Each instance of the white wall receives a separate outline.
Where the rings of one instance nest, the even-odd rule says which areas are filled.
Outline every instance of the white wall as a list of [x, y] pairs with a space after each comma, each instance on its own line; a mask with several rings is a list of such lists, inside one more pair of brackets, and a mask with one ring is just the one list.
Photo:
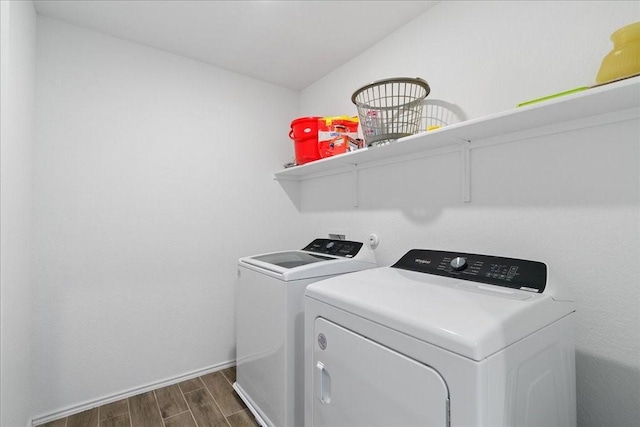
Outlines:
[[34, 378], [37, 384], [34, 414], [40, 416], [159, 381], [235, 360], [234, 282], [238, 257], [271, 250], [302, 247], [307, 241], [299, 237], [298, 214], [271, 174], [294, 155], [288, 136], [289, 123], [296, 113], [299, 94], [184, 58], [38, 16], [37, 125], [35, 152], [35, 273], [37, 329]]
[[[471, 203], [461, 203], [459, 154], [450, 154], [360, 171], [358, 192], [359, 208], [354, 208], [349, 174], [304, 180], [298, 196], [292, 192], [291, 203], [298, 204], [311, 236], [333, 228], [346, 229], [352, 239], [365, 239], [370, 232], [378, 232], [382, 242], [376, 252], [380, 264], [389, 265], [411, 248], [437, 249], [492, 254], [547, 262], [551, 279], [571, 288], [577, 303], [577, 377], [579, 426], [636, 426], [640, 417], [640, 266], [640, 126], [638, 119], [589, 129], [475, 149], [471, 153]], [[388, 38], [302, 92], [300, 115], [356, 114], [349, 97], [354, 90], [370, 81], [393, 76], [422, 76], [433, 86], [430, 97], [457, 104], [473, 118], [513, 108], [518, 102], [593, 83], [603, 57], [613, 48], [608, 36], [619, 27], [640, 20], [639, 2], [442, 2]]]
[[0, 288], [0, 311], [1, 315], [0, 340], [0, 426], [25, 426], [30, 421], [32, 413], [32, 392], [30, 388], [32, 333], [31, 239], [32, 233], [31, 215], [32, 199], [32, 152], [34, 137], [35, 102], [34, 104], [36, 49], [36, 15], [32, 2], [4, 2], [0, 3], [0, 131]]
[[[347, 230], [352, 239], [363, 239], [374, 230], [383, 239], [376, 256], [383, 266], [392, 263], [410, 248], [450, 249], [534, 259], [547, 262], [554, 278], [573, 288], [578, 305], [577, 359], [580, 426], [629, 425], [639, 419], [640, 367], [639, 246], [640, 229], [637, 121], [472, 151], [472, 203], [461, 203], [458, 156], [449, 155], [362, 171], [359, 190], [360, 208], [353, 208], [348, 175], [307, 180], [292, 202], [271, 174], [293, 155], [287, 127], [294, 116], [352, 114], [351, 92], [368, 81], [395, 75], [422, 76], [433, 86], [430, 97], [459, 104], [471, 118], [505, 110], [518, 102], [593, 82], [602, 58], [611, 48], [610, 32], [640, 18], [639, 3], [565, 2], [442, 2], [390, 37], [303, 92], [299, 100], [297, 94], [197, 62], [38, 17], [36, 144], [34, 148], [35, 337], [33, 415], [44, 415], [234, 359], [233, 285], [236, 259], [242, 255], [300, 246], [329, 230]], [[617, 259], [633, 260], [620, 269]], [[3, 116], [3, 187], [5, 129]], [[5, 303], [3, 250], [3, 309]]]
[[609, 38], [613, 30], [638, 20], [640, 9], [638, 2], [564, 1], [505, 1], [491, 2], [443, 1], [367, 51], [304, 90], [301, 99], [301, 115], [318, 114], [334, 115], [338, 112], [356, 112], [350, 96], [358, 88], [369, 82], [393, 76], [424, 77], [431, 85], [430, 99], [441, 99], [459, 105], [470, 119], [512, 108], [518, 103], [574, 88], [594, 84], [602, 58], [614, 47]]

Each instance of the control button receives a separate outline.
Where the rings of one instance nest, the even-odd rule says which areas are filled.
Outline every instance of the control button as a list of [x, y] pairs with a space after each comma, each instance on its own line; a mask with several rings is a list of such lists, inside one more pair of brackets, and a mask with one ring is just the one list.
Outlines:
[[467, 262], [466, 258], [462, 257], [456, 257], [450, 262], [450, 266], [451, 266], [453, 270], [458, 271], [464, 270], [467, 266]]

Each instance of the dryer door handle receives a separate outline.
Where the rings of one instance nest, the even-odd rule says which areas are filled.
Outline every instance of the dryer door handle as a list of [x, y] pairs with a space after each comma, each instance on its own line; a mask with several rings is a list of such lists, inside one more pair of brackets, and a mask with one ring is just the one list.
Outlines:
[[330, 396], [331, 388], [331, 378], [329, 373], [324, 366], [322, 362], [318, 361], [316, 365], [316, 384], [318, 384], [317, 396], [322, 404], [329, 404], [331, 400]]

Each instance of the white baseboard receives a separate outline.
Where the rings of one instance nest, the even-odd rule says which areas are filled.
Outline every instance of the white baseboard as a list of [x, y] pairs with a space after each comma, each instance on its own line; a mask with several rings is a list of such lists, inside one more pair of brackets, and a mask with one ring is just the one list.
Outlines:
[[178, 376], [137, 387], [102, 398], [96, 399], [55, 411], [51, 413], [35, 417], [27, 425], [27, 427], [37, 426], [62, 418], [82, 412], [89, 409], [107, 404], [143, 393], [204, 375], [231, 367], [236, 364], [235, 360], [225, 362]]

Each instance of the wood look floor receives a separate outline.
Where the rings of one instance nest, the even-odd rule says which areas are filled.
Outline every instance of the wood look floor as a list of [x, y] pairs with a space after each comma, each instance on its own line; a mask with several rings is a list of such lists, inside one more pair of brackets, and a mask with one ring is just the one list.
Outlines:
[[224, 370], [151, 391], [44, 424], [43, 427], [257, 427], [258, 425], [250, 412], [232, 388], [236, 373], [235, 366]]

